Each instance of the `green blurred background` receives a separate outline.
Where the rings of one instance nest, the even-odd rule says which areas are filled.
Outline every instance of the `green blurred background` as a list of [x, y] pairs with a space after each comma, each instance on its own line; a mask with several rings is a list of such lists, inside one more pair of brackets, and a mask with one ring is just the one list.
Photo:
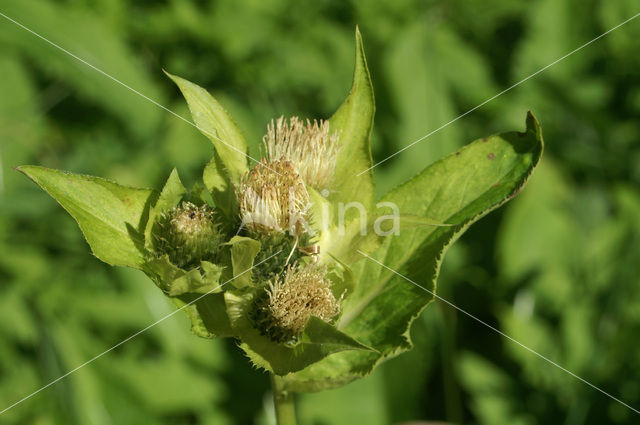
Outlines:
[[[640, 11], [636, 0], [476, 0], [316, 1], [254, 0], [248, 1], [0, 0], [0, 11], [185, 117], [186, 103], [162, 72], [163, 68], [210, 89], [230, 111], [251, 142], [254, 155], [268, 120], [282, 114], [327, 118], [340, 104], [351, 85], [355, 25], [360, 25], [376, 93], [377, 109], [373, 143], [374, 159], [382, 159]], [[409, 177], [439, 157], [476, 138], [497, 132], [523, 129], [526, 110], [532, 109], [541, 121], [546, 142], [545, 158], [521, 196], [475, 225], [448, 253], [439, 282], [439, 294], [638, 409], [640, 403], [640, 280], [640, 18], [582, 50], [375, 169], [380, 194]], [[73, 220], [49, 197], [11, 167], [28, 163], [108, 177], [127, 184], [158, 187], [175, 164], [187, 183], [195, 183], [211, 153], [211, 144], [198, 131], [0, 16], [0, 410], [174, 310], [142, 272], [107, 266], [92, 256]], [[387, 424], [414, 420], [472, 424], [638, 424], [637, 414], [440, 302], [434, 302], [411, 329], [416, 349], [382, 365], [369, 377], [337, 390], [299, 396], [301, 424]], [[178, 314], [0, 416], [1, 424], [270, 424], [271, 416], [267, 374], [253, 370], [231, 340], [205, 341], [190, 335], [186, 318]]]

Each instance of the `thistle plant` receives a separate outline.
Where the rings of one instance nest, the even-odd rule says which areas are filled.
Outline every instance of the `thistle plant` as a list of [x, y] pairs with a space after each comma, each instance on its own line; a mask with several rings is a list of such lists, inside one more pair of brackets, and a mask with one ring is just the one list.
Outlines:
[[[197, 127], [214, 145], [213, 159], [204, 167], [202, 183], [187, 191], [174, 168], [161, 191], [123, 186], [105, 179], [35, 166], [23, 166], [18, 168], [51, 195], [75, 218], [95, 256], [109, 264], [140, 269], [191, 319], [191, 332], [202, 338], [234, 338], [253, 366], [271, 373], [278, 422], [282, 424], [295, 423], [292, 393], [318, 391], [343, 385], [371, 373], [381, 362], [411, 349], [410, 324], [432, 300], [439, 268], [446, 250], [473, 222], [518, 194], [541, 157], [543, 144], [540, 126], [532, 114], [527, 114], [525, 131], [503, 133], [482, 138], [434, 163], [375, 202], [370, 139], [374, 115], [374, 94], [360, 34], [357, 30], [354, 81], [347, 99], [328, 120], [279, 117], [266, 126], [262, 159], [248, 158], [246, 140], [230, 116], [206, 90], [180, 77], [169, 75], [183, 93]], [[389, 206], [400, 214], [388, 215]]]

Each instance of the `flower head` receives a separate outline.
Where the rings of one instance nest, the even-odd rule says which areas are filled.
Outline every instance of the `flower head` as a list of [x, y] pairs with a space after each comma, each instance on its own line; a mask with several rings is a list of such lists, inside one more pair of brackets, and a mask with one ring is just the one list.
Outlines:
[[190, 268], [197, 267], [200, 261], [205, 260], [211, 261], [215, 258], [223, 238], [218, 225], [213, 221], [214, 213], [208, 205], [197, 206], [190, 202], [184, 202], [182, 205], [160, 215], [152, 231], [152, 239], [156, 256], [167, 255], [172, 263], [182, 268]]
[[304, 231], [304, 226], [308, 217], [309, 201], [309, 196], [303, 181], [292, 163], [286, 160], [268, 161], [263, 159], [245, 176], [239, 185], [237, 190], [239, 201], [241, 218], [244, 226], [251, 232], [259, 234], [268, 234], [274, 232], [288, 232], [292, 235], [298, 235]]
[[297, 117], [291, 117], [288, 122], [283, 116], [276, 121], [272, 121], [267, 127], [267, 134], [262, 138], [267, 158], [272, 161], [277, 160], [286, 160], [292, 162], [300, 174], [305, 183], [320, 191], [328, 188], [332, 180], [339, 146], [339, 134], [335, 132], [330, 134], [329, 122], [321, 120], [308, 121], [305, 122]]
[[269, 282], [269, 286], [262, 297], [258, 298], [255, 319], [258, 328], [272, 339], [278, 342], [288, 342], [296, 339], [304, 329], [311, 316], [315, 316], [327, 322], [337, 315], [340, 311], [340, 302], [342, 298], [336, 299], [331, 289], [331, 282], [326, 277], [326, 266], [311, 264], [303, 267], [295, 265], [288, 267], [282, 275]]

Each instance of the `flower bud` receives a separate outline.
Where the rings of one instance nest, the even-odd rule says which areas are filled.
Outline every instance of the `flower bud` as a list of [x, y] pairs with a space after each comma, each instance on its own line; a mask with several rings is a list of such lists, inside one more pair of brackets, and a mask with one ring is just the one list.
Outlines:
[[168, 255], [170, 262], [183, 269], [191, 269], [199, 266], [200, 261], [214, 261], [220, 246], [223, 241], [223, 237], [218, 224], [214, 222], [214, 211], [208, 205], [197, 206], [189, 202], [183, 202], [182, 205], [160, 215], [152, 230], [153, 247], [157, 256]]
[[262, 333], [278, 343], [295, 342], [299, 337], [311, 316], [315, 316], [328, 322], [340, 312], [340, 304], [342, 297], [336, 299], [331, 290], [331, 282], [326, 277], [326, 266], [321, 266], [317, 264], [311, 264], [303, 267], [289, 266], [282, 275], [269, 282], [262, 295], [257, 298], [253, 318], [256, 326]]

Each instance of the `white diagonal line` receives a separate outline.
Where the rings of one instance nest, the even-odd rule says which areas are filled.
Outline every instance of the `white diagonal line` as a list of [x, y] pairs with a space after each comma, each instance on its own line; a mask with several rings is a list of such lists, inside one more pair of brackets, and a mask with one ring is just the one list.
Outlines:
[[640, 13], [638, 13], [605, 32], [554, 61], [509, 87], [455, 118], [443, 125], [430, 132], [394, 153], [361, 172], [356, 175], [359, 176], [392, 158], [443, 129], [502, 95], [506, 93], [549, 68], [577, 52], [624, 25], [638, 17]]
[[0, 414], [1, 415], [16, 406], [51, 386], [89, 364], [122, 345], [138, 336], [151, 328], [176, 314], [178, 312], [195, 303], [201, 299], [217, 290], [238, 277], [252, 270], [259, 265], [267, 261], [282, 252], [282, 249], [274, 254], [228, 280], [204, 294], [201, 295], [195, 299], [144, 328], [104, 351], [71, 370], [28, 395], [2, 410]]
[[605, 391], [560, 365], [534, 350], [525, 345], [512, 337], [461, 308], [449, 301], [441, 297], [434, 292], [427, 289], [407, 277], [387, 266], [381, 262], [361, 251], [357, 250], [363, 256], [376, 263], [419, 288], [429, 293], [439, 300], [454, 308], [460, 312], [485, 326], [535, 355], [577, 379], [603, 394], [640, 415], [640, 411]]
[[[97, 67], [52, 41], [1, 12], [0, 15], [1, 16], [49, 44], [65, 53], [87, 66], [99, 73], [124, 87], [160, 108], [190, 125], [196, 128], [203, 133], [219, 141], [228, 147], [244, 155], [257, 163], [261, 162], [241, 150], [223, 140], [216, 135], [203, 129], [193, 122], [176, 113], [168, 108], [106, 72]], [[277, 174], [281, 174], [274, 170], [273, 170], [265, 165], [264, 166]]]

